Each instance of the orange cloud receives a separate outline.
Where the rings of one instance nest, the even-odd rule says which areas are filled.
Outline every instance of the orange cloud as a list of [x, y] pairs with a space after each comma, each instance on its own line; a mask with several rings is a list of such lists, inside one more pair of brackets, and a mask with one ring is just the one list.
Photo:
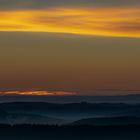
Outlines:
[[38, 90], [34, 91], [4, 91], [0, 92], [0, 95], [29, 95], [44, 96], [52, 96], [50, 95], [54, 96], [53, 95], [59, 96], [64, 95], [76, 95], [76, 93], [75, 92], [71, 92], [59, 91], [49, 91]]
[[122, 37], [133, 37], [140, 38], [140, 7], [116, 7], [114, 8], [55, 8], [51, 9], [35, 10], [28, 10], [6, 11], [0, 11], [0, 31], [13, 31], [34, 32], [46, 32], [67, 33], [83, 35], [109, 36]]

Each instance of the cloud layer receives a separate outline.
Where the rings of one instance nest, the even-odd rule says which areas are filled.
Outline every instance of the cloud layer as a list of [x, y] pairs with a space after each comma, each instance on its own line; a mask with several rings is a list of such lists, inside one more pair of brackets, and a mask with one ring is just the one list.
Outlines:
[[0, 31], [10, 31], [43, 32], [49, 32], [66, 33], [84, 35], [108, 36], [123, 37], [140, 37], [140, 7], [138, 6], [136, 7], [119, 7], [113, 8], [109, 7], [103, 8], [98, 7], [91, 8], [87, 7], [77, 8], [70, 7], [68, 8], [64, 7], [60, 8], [55, 7], [55, 8], [36, 10], [23, 10], [5, 11], [1, 11], [0, 14], [1, 19], [0, 20]]
[[51, 7], [68, 6], [122, 6], [127, 5], [125, 6], [130, 5], [140, 5], [140, 1], [138, 0], [0, 0], [0, 9], [31, 9], [44, 8]]

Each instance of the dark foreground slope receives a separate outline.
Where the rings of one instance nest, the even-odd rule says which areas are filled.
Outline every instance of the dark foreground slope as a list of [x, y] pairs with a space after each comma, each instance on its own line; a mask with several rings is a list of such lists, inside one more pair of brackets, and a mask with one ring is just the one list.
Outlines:
[[116, 126], [57, 126], [37, 125], [16, 125], [12, 126], [8, 125], [0, 125], [0, 140], [139, 140], [140, 138], [140, 125], [134, 125]]

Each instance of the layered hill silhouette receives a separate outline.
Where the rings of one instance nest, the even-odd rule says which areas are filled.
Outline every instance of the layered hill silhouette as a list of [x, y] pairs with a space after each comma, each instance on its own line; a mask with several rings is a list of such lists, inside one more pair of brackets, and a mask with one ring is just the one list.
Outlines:
[[140, 104], [115, 104], [107, 103], [93, 104], [84, 102], [80, 103], [62, 104], [57, 104], [41, 102], [15, 102], [11, 103], [1, 103], [0, 106], [0, 123], [15, 124], [45, 124], [56, 125], [54, 124], [62, 125], [71, 124], [78, 125], [76, 124], [91, 125], [116, 125], [121, 124], [119, 125], [128, 124], [139, 124], [140, 122]]
[[95, 139], [102, 140], [106, 139], [109, 140], [126, 140], [124, 139], [131, 140], [140, 140], [140, 104], [103, 104], [105, 103], [99, 104], [93, 104], [84, 102], [80, 103], [64, 104], [57, 104], [38, 102], [15, 102], [11, 103], [0, 103], [0, 139], [5, 140], [17, 140], [21, 139], [32, 140], [41, 140], [39, 139], [46, 140], [44, 139], [51, 140], [73, 140], [91, 140]]

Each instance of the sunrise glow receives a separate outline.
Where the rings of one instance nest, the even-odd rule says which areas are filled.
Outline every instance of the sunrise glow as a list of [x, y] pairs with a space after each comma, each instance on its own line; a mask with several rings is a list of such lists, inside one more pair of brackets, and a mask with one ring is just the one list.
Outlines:
[[54, 96], [68, 95], [76, 95], [76, 93], [75, 92], [71, 92], [57, 91], [50, 91], [36, 90], [35, 91], [33, 90], [31, 91], [4, 91], [0, 92], [0, 95], [27, 95], [42, 96], [51, 96], [56, 95]]
[[0, 31], [4, 31], [4, 32], [8, 31], [13, 32], [11, 31], [33, 32], [45, 32], [66, 33], [82, 35], [109, 36], [120, 37], [130, 37], [139, 38], [140, 36], [140, 17], [139, 19], [140, 11], [140, 7], [124, 7], [118, 8], [120, 7], [112, 8], [101, 8], [97, 7], [95, 8], [55, 8], [36, 10], [18, 10], [4, 11], [0, 11]]

